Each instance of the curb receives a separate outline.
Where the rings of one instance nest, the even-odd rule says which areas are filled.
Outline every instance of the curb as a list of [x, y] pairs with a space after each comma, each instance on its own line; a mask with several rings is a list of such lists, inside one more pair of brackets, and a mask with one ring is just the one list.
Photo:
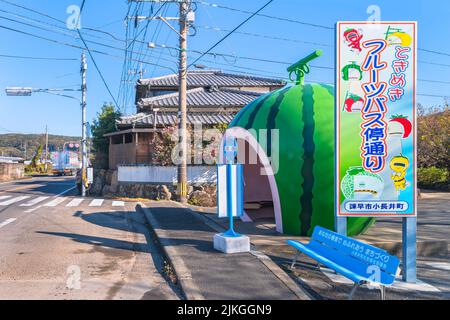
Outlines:
[[161, 248], [165, 254], [176, 275], [182, 290], [187, 300], [205, 300], [199, 289], [192, 279], [192, 276], [189, 270], [185, 265], [183, 261], [179, 256], [174, 242], [169, 238], [164, 229], [161, 228], [151, 212], [150, 208], [146, 208], [141, 202], [135, 207], [143, 213], [157, 237], [157, 240]]
[[[312, 300], [314, 299], [307, 291], [303, 289], [284, 271], [269, 257], [263, 253], [259, 251], [255, 250], [251, 250], [250, 253], [257, 258], [267, 268], [289, 289], [297, 296], [299, 300]], [[201, 220], [208, 226], [214, 230], [221, 233], [225, 231], [223, 227], [219, 225], [208, 217], [201, 214], [194, 212], [189, 206], [185, 209], [189, 209], [193, 215], [197, 217]], [[252, 244], [253, 249], [256, 247]]]
[[[429, 257], [444, 256], [448, 254], [448, 242], [444, 240], [425, 240], [421, 241], [417, 241], [416, 245], [417, 257]], [[401, 257], [402, 255], [402, 248], [403, 246], [401, 241], [394, 241], [390, 242], [374, 242], [370, 244], [374, 245], [387, 251], [391, 254]]]

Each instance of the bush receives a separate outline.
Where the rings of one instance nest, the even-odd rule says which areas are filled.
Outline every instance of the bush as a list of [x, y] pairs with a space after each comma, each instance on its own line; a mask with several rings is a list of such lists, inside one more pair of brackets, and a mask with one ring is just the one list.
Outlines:
[[418, 183], [419, 187], [426, 188], [444, 190], [450, 190], [450, 174], [447, 169], [432, 167], [426, 168], [418, 168]]

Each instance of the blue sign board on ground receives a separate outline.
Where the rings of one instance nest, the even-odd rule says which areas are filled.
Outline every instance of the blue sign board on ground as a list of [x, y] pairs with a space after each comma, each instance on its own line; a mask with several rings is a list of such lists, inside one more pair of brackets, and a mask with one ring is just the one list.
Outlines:
[[239, 217], [243, 215], [243, 166], [240, 164], [226, 164], [217, 166], [217, 204], [218, 216], [222, 218], [227, 217]]

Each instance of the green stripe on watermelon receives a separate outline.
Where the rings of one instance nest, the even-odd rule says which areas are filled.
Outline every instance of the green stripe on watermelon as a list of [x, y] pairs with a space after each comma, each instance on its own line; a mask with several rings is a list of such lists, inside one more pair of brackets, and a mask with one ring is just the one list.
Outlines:
[[313, 231], [313, 226], [319, 225], [325, 228], [334, 229], [334, 134], [334, 111], [329, 109], [334, 107], [333, 87], [329, 85], [318, 85], [314, 87], [313, 97], [314, 103], [314, 117], [316, 125], [314, 133], [315, 152], [313, 174], [315, 178], [312, 192], [313, 196], [312, 202], [313, 208], [313, 214], [311, 220], [311, 225], [305, 234], [311, 235]]
[[247, 123], [244, 128], [248, 130], [254, 126], [255, 119], [258, 114], [263, 106], [266, 102], [268, 100], [273, 96], [269, 95], [266, 95], [261, 99], [259, 100], [249, 115], [247, 122]]
[[308, 234], [311, 224], [311, 220], [313, 213], [313, 206], [312, 202], [313, 198], [314, 176], [314, 158], [315, 154], [314, 133], [315, 129], [314, 116], [314, 107], [313, 90], [311, 85], [304, 85], [303, 90], [304, 94], [302, 98], [302, 120], [304, 124], [302, 133], [303, 139], [303, 148], [304, 152], [303, 159], [303, 164], [301, 168], [301, 172], [303, 177], [303, 182], [302, 186], [303, 192], [300, 198], [301, 208], [300, 217], [299, 215], [301, 226], [301, 234]]
[[269, 114], [267, 118], [266, 126], [267, 130], [267, 136], [266, 141], [267, 145], [266, 152], [267, 157], [271, 158], [272, 150], [272, 130], [277, 129], [276, 126], [275, 121], [280, 109], [280, 105], [284, 99], [286, 93], [289, 89], [289, 87], [285, 88], [281, 89], [283, 90], [279, 90], [278, 95], [276, 98], [275, 102], [271, 105]]
[[303, 97], [303, 91], [301, 86], [291, 86], [285, 95], [275, 121], [275, 127], [279, 129], [279, 137], [280, 141], [278, 170], [275, 176], [279, 193], [282, 215], [284, 233], [289, 234], [299, 235], [301, 228], [299, 216], [301, 209], [300, 198], [302, 191], [303, 178], [301, 174], [301, 168], [303, 164], [303, 148], [301, 147], [303, 143], [303, 123], [301, 119], [301, 109], [299, 105]]
[[237, 123], [241, 124], [238, 126], [245, 128], [245, 125], [242, 125], [242, 123], [247, 123], [249, 117], [253, 110], [255, 105], [256, 105], [262, 100], [266, 101], [265, 100], [271, 97], [271, 93], [264, 94], [266, 95], [261, 96], [248, 104], [247, 106], [240, 110], [230, 124], [230, 127], [233, 126], [233, 123]]

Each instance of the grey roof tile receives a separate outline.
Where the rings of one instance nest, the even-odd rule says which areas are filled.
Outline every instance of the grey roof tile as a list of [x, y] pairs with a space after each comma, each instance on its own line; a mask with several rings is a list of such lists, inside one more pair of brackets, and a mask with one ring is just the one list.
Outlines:
[[[225, 113], [189, 113], [187, 116], [187, 120], [188, 124], [194, 124], [199, 123], [203, 125], [228, 124], [233, 120], [235, 114]], [[134, 115], [121, 117], [116, 123], [118, 128], [121, 129], [135, 127], [144, 127], [151, 128], [155, 126], [155, 113], [139, 113]], [[170, 126], [178, 124], [178, 117], [176, 112], [163, 112], [161, 113], [156, 113], [156, 127]]]
[[[270, 86], [281, 87], [287, 84], [282, 80], [237, 74], [226, 73], [216, 70], [212, 70], [202, 71], [196, 70], [194, 71], [189, 71], [187, 75], [187, 83], [188, 87], [198, 87], [213, 86], [224, 87], [261, 86]], [[140, 79], [137, 84], [140, 85], [147, 85], [159, 87], [178, 87], [178, 74], [171, 74], [169, 75], [146, 79]]]
[[[187, 104], [188, 108], [216, 107], [219, 108], [241, 108], [262, 95], [262, 93], [236, 90], [230, 89], [215, 89], [195, 88], [187, 91]], [[178, 108], [178, 93], [174, 93], [170, 94], [162, 95], [149, 98], [145, 98], [138, 101], [138, 107], [141, 109], [164, 108]]]

